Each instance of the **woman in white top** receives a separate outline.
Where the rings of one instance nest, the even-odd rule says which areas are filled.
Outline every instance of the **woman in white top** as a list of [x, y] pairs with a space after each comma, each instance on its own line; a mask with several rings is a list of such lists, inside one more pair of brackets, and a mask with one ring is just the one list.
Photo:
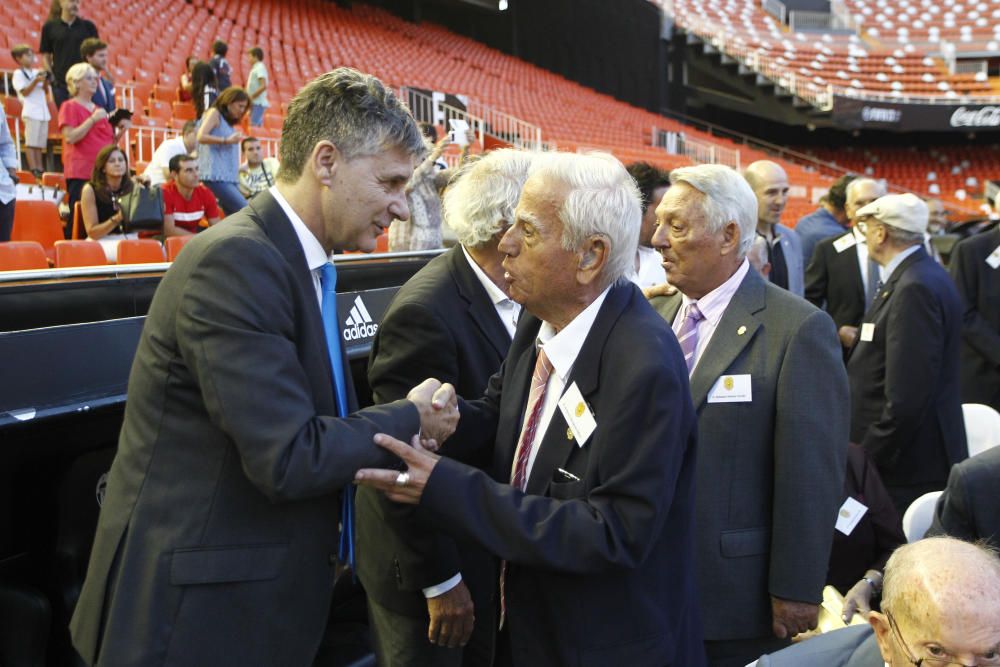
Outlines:
[[121, 197], [130, 193], [136, 185], [130, 176], [126, 155], [117, 145], [109, 145], [102, 149], [97, 155], [91, 179], [84, 185], [81, 196], [81, 213], [88, 240], [101, 243], [109, 262], [117, 262], [117, 248], [119, 241], [127, 238], [132, 239], [139, 238], [136, 232], [126, 232], [122, 225], [123, 216], [119, 203]]

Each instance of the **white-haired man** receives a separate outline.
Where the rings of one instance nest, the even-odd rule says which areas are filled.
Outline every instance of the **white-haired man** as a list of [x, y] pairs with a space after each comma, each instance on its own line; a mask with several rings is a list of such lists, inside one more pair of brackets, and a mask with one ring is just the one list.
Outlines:
[[501, 559], [498, 585], [503, 629], [497, 637], [497, 665], [645, 665], [697, 667], [704, 664], [691, 555], [695, 427], [684, 365], [675, 337], [626, 276], [634, 262], [641, 212], [638, 191], [622, 165], [609, 156], [557, 154], [542, 157], [524, 186], [513, 224], [499, 244], [511, 296], [525, 308], [502, 371], [493, 377], [484, 399], [462, 403], [460, 427], [450, 453], [492, 452], [491, 475], [448, 458], [438, 458], [386, 437], [377, 440], [406, 461], [409, 471], [358, 471], [358, 481], [384, 490], [392, 500], [419, 504], [438, 517], [441, 525], [479, 542]]
[[858, 210], [886, 193], [884, 183], [868, 178], [860, 178], [852, 181], [847, 185], [845, 210], [852, 228], [847, 233], [825, 239], [817, 243], [806, 271], [805, 298], [830, 314], [838, 328], [838, 334], [845, 352], [854, 344], [862, 317], [875, 295], [875, 288], [881, 277], [881, 268], [869, 254], [864, 234], [856, 226]]
[[769, 281], [801, 297], [804, 292], [804, 264], [801, 241], [794, 230], [780, 223], [781, 216], [787, 204], [790, 188], [787, 174], [779, 164], [768, 160], [760, 160], [749, 165], [743, 174], [757, 201], [756, 232], [767, 240], [768, 258], [771, 268], [768, 277]]
[[927, 491], [940, 490], [945, 486], [951, 466], [968, 457], [960, 393], [959, 351], [962, 321], [962, 304], [956, 288], [948, 273], [927, 254], [923, 244], [928, 222], [928, 207], [918, 196], [909, 193], [882, 197], [858, 210], [858, 226], [865, 236], [869, 254], [881, 267], [884, 281], [864, 315], [857, 340], [849, 355], [847, 369], [850, 380], [852, 405], [851, 440], [863, 446], [877, 468], [901, 516], [912, 501]]
[[653, 244], [662, 254], [668, 280], [680, 293], [652, 302], [676, 333], [685, 357], [698, 424], [696, 557], [700, 598], [710, 665], [742, 667], [770, 647], [783, 644], [794, 635], [815, 626], [832, 540], [832, 530], [842, 498], [849, 419], [847, 381], [832, 321], [827, 314], [762, 278], [745, 259], [755, 236], [757, 202], [749, 185], [732, 169], [712, 164], [673, 170], [670, 187], [659, 206]]
[[[462, 167], [444, 195], [444, 219], [461, 243], [431, 261], [399, 290], [382, 321], [372, 347], [368, 375], [375, 403], [385, 403], [405, 397], [410, 388], [428, 376], [453, 384], [462, 396], [480, 396], [508, 352], [521, 306], [509, 298], [498, 243], [514, 219], [514, 210], [532, 162], [532, 153], [502, 148]], [[444, 534], [425, 513], [393, 503], [376, 491], [364, 488], [358, 491], [358, 573], [367, 593], [377, 656], [380, 667], [409, 667], [457, 665], [489, 665], [491, 661], [494, 574], [492, 557], [476, 543], [458, 542]]]
[[886, 566], [880, 612], [868, 612], [868, 625], [858, 625], [821, 635], [775, 654], [761, 657], [755, 667], [892, 667], [965, 665], [983, 667], [1000, 666], [1000, 563], [995, 552], [985, 547], [946, 537], [933, 537], [900, 547], [891, 556]]

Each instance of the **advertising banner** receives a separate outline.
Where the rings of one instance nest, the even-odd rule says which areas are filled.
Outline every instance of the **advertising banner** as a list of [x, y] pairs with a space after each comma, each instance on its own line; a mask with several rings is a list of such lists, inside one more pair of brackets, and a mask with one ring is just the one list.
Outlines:
[[1000, 105], [986, 104], [936, 104], [902, 103], [870, 100], [834, 95], [832, 118], [836, 126], [845, 129], [877, 129], [904, 132], [912, 131], [967, 132], [1000, 131]]

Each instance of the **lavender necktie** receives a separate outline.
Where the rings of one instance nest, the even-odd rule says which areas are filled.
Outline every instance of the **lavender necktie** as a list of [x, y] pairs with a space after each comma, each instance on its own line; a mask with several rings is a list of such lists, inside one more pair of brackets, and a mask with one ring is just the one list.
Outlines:
[[695, 364], [696, 360], [696, 352], [698, 340], [697, 325], [704, 317], [698, 308], [696, 303], [692, 302], [687, 308], [686, 314], [680, 330], [677, 336], [690, 375]]

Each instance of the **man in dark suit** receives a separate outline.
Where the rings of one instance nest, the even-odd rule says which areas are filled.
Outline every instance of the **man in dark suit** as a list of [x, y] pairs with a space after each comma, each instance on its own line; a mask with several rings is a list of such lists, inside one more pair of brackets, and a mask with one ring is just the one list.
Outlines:
[[864, 317], [848, 362], [852, 404], [851, 439], [865, 448], [877, 468], [900, 514], [922, 493], [943, 488], [951, 465], [968, 457], [959, 390], [959, 341], [961, 329], [961, 301], [949, 276], [924, 250], [923, 242], [927, 224], [927, 205], [919, 198], [909, 193], [900, 195], [887, 195], [858, 210], [859, 227], [864, 233], [869, 254], [882, 267], [884, 283]]
[[962, 300], [964, 310], [962, 327], [961, 364], [961, 394], [963, 403], [982, 403], [1000, 411], [1000, 226], [959, 242], [955, 247], [950, 258], [950, 270]]
[[887, 562], [881, 612], [868, 612], [868, 625], [839, 629], [801, 642], [790, 648], [762, 657], [750, 667], [873, 667], [917, 665], [996, 665], [998, 633], [1000, 629], [1000, 563], [994, 553], [980, 546], [949, 538], [929, 538], [898, 548]]
[[760, 160], [749, 165], [743, 174], [755, 195], [758, 205], [756, 233], [760, 235], [767, 241], [768, 261], [771, 267], [767, 280], [801, 297], [804, 292], [804, 262], [801, 242], [796, 231], [779, 223], [788, 200], [789, 186], [787, 174], [781, 166], [769, 160]]
[[763, 280], [745, 258], [754, 239], [757, 203], [749, 186], [734, 170], [714, 164], [673, 170], [672, 185], [658, 207], [654, 246], [661, 252], [669, 281], [680, 293], [653, 303], [677, 334], [690, 371], [691, 390], [699, 421], [696, 485], [696, 561], [708, 656], [712, 666], [741, 667], [766, 651], [785, 645], [793, 635], [816, 626], [829, 557], [833, 526], [842, 500], [848, 429], [847, 382], [834, 327], [829, 316], [798, 297]]
[[[875, 293], [875, 288], [880, 278], [879, 265], [869, 258], [863, 234], [855, 227], [845, 233], [821, 240], [816, 245], [806, 271], [805, 284], [805, 298], [815, 305], [827, 311], [834, 320], [845, 355], [854, 343], [861, 320]], [[847, 198], [845, 208], [849, 222], [853, 225], [856, 221], [857, 210], [885, 194], [885, 188], [881, 183], [872, 179], [864, 178], [851, 181], [847, 186]]]
[[[482, 396], [490, 377], [498, 370], [510, 346], [520, 306], [508, 297], [498, 242], [508, 228], [531, 162], [531, 153], [504, 148], [466, 165], [454, 178], [444, 197], [444, 219], [461, 244], [431, 261], [399, 290], [383, 319], [373, 345], [368, 376], [376, 404], [404, 398], [408, 390], [426, 376], [452, 383], [462, 396]], [[362, 487], [358, 492], [358, 573], [366, 591], [379, 664], [385, 667], [419, 667], [423, 665], [489, 665], [492, 659], [494, 559], [481, 546], [442, 535], [432, 519], [418, 510], [392, 503], [377, 491]]]
[[554, 154], [544, 156], [524, 187], [513, 224], [500, 243], [511, 294], [530, 314], [523, 314], [502, 371], [492, 378], [484, 400], [462, 403], [460, 428], [450, 449], [492, 449], [492, 475], [454, 461], [414, 450], [390, 438], [377, 439], [405, 460], [409, 471], [359, 471], [358, 480], [384, 490], [393, 500], [417, 504], [438, 516], [442, 525], [481, 544], [500, 557], [499, 593], [503, 628], [497, 639], [497, 665], [643, 665], [697, 667], [704, 664], [692, 562], [695, 426], [682, 357], [675, 338], [632, 283], [622, 280], [634, 262], [641, 213], [638, 192], [621, 164], [609, 156]]
[[333, 370], [348, 365], [338, 338], [328, 338], [324, 327], [340, 321], [328, 307], [333, 289], [329, 254], [336, 249], [373, 250], [376, 237], [396, 216], [406, 218], [405, 185], [424, 148], [419, 130], [404, 106], [376, 78], [345, 68], [323, 75], [303, 88], [289, 106], [281, 150], [282, 164], [277, 186], [255, 198], [249, 207], [194, 239], [165, 275], [152, 302], [133, 365], [118, 452], [111, 469], [87, 575], [71, 625], [74, 646], [88, 665], [310, 665], [324, 633], [337, 563], [339, 493], [358, 469], [390, 458], [371, 442], [376, 433], [387, 432], [408, 438], [420, 428], [428, 438], [445, 438], [457, 419], [457, 405], [441, 408], [448, 386], [431, 399], [438, 382], [428, 381], [403, 400], [357, 412], [350, 377]]
[[947, 486], [938, 500], [933, 520], [927, 535], [948, 535], [968, 541], [984, 540], [995, 548], [1000, 548], [1000, 494], [996, 491], [1000, 483], [1000, 447], [994, 447], [953, 466], [950, 472]]

